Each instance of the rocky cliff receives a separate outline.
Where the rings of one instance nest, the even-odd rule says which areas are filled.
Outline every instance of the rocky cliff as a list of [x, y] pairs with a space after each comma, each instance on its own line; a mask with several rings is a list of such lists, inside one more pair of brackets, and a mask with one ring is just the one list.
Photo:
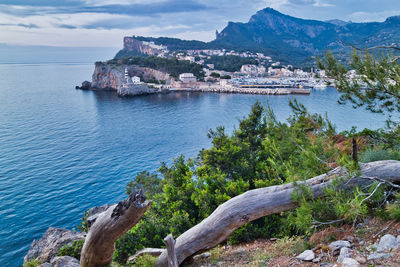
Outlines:
[[138, 54], [152, 55], [156, 55], [162, 52], [161, 50], [154, 48], [144, 44], [143, 41], [138, 40], [132, 37], [124, 37], [123, 42], [124, 47], [122, 48], [126, 51], [133, 51], [137, 53]]
[[171, 76], [167, 73], [156, 70], [149, 68], [144, 67], [140, 67], [136, 65], [112, 64], [107, 64], [100, 62], [96, 63], [94, 72], [92, 76], [91, 89], [94, 90], [117, 90], [124, 82], [124, 72], [126, 67], [130, 77], [137, 76], [141, 77], [144, 80], [156, 79], [160, 81], [162, 80], [169, 81]]

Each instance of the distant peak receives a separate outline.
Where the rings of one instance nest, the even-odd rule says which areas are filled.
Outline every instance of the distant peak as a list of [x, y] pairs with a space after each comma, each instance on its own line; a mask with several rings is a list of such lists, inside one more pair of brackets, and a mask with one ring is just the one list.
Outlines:
[[351, 21], [347, 22], [342, 20], [336, 19], [332, 19], [334, 20], [329, 20], [325, 21], [325, 22], [337, 25], [338, 26], [344, 26], [350, 23], [351, 23]]
[[400, 15], [396, 15], [398, 16], [392, 16], [387, 18], [385, 22], [391, 22], [400, 23]]
[[283, 14], [278, 11], [270, 7], [267, 7], [257, 12], [258, 13], [264, 13], [279, 14]]

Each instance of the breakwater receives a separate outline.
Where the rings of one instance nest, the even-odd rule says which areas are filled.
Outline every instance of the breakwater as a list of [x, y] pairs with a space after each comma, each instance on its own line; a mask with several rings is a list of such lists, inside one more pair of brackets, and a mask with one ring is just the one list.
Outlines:
[[174, 92], [184, 91], [189, 92], [202, 92], [223, 93], [246, 94], [270, 95], [283, 95], [298, 94], [307, 95], [312, 91], [308, 89], [286, 88], [269, 89], [253, 88], [231, 87], [218, 86], [220, 87], [212, 87], [178, 88], [172, 88], [167, 91]]

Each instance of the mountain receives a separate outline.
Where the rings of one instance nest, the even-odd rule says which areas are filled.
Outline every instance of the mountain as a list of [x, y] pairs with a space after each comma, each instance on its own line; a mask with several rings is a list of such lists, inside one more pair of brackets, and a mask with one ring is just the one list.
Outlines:
[[[325, 50], [329, 49], [342, 58], [351, 50], [341, 44], [351, 44], [361, 48], [379, 45], [395, 45], [400, 46], [400, 16], [390, 17], [383, 22], [356, 23], [337, 20], [323, 21], [302, 19], [283, 14], [271, 8], [266, 8], [253, 15], [247, 23], [231, 22], [220, 32], [216, 31], [216, 39], [210, 42], [187, 41], [174, 38], [130, 37], [125, 37], [166, 46], [170, 51], [179, 50], [202, 49], [216, 49], [220, 48], [233, 49], [240, 51], [248, 50], [254, 52], [260, 52], [284, 63], [300, 66], [315, 63], [315, 56], [322, 55]], [[139, 50], [130, 45], [126, 45], [126, 41], [124, 38], [124, 47], [116, 57], [118, 58], [136, 54]], [[133, 40], [128, 42], [135, 43]]]
[[243, 48], [255, 49], [264, 52], [269, 52], [285, 61], [293, 61], [300, 62], [308, 59], [313, 56], [322, 54], [326, 49], [330, 49], [337, 53], [343, 52], [344, 49], [341, 42], [355, 45], [362, 48], [378, 45], [400, 45], [400, 17], [398, 16], [389, 18], [383, 22], [358, 23], [339, 21], [341, 20], [325, 21], [309, 20], [292, 17], [281, 13], [271, 8], [266, 8], [253, 15], [247, 23], [241, 23], [229, 22], [227, 26], [218, 34], [216, 40], [212, 42], [222, 45], [234, 45]]

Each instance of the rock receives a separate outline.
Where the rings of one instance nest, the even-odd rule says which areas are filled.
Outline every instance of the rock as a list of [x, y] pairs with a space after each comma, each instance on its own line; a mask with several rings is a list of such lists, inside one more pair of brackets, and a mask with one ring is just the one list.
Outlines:
[[345, 239], [346, 240], [350, 242], [351, 243], [353, 243], [355, 239], [353, 236], [346, 236]]
[[24, 262], [37, 258], [41, 262], [50, 262], [53, 258], [57, 256], [59, 249], [64, 246], [71, 243], [76, 240], [81, 240], [86, 237], [86, 233], [77, 232], [64, 229], [54, 228], [50, 227], [42, 237], [41, 239], [33, 241], [28, 252], [24, 258]]
[[399, 244], [394, 236], [390, 234], [386, 234], [380, 239], [379, 244], [375, 247], [377, 247], [377, 252], [390, 252], [390, 251], [398, 248], [399, 246]]
[[373, 253], [371, 254], [367, 257], [368, 262], [369, 261], [371, 260], [384, 259], [389, 258], [391, 255], [387, 253]]
[[341, 249], [343, 247], [345, 247], [350, 248], [351, 246], [351, 245], [349, 241], [339, 240], [337, 241], [335, 241], [329, 244], [330, 249], [334, 252], [335, 251]]
[[212, 255], [208, 252], [204, 252], [206, 253], [203, 253], [199, 255], [194, 256], [193, 258], [194, 260], [198, 260], [208, 258]]
[[51, 262], [52, 266], [55, 267], [79, 267], [80, 265], [79, 261], [76, 259], [72, 257], [68, 256], [62, 256], [60, 257], [55, 257]]
[[305, 251], [296, 257], [296, 259], [302, 260], [305, 261], [312, 261], [315, 257], [315, 255], [313, 251], [311, 250], [305, 250]]
[[358, 255], [355, 257], [355, 261], [356, 260], [361, 264], [365, 264], [367, 261], [365, 257], [363, 256]]
[[128, 85], [129, 84], [118, 87], [117, 92], [118, 95], [121, 96], [136, 96], [141, 95], [154, 94], [158, 92], [158, 90], [156, 89], [151, 88], [144, 84], [140, 84], [136, 85], [137, 84], [132, 84]]
[[322, 257], [321, 256], [317, 256], [319, 257], [313, 259], [312, 262], [315, 263], [319, 263], [321, 261]]
[[343, 259], [341, 266], [344, 267], [358, 267], [359, 265], [359, 263], [355, 260], [351, 258], [347, 257]]
[[91, 83], [88, 81], [84, 81], [80, 87], [78, 86], [74, 87], [77, 89], [87, 90], [91, 89]]
[[243, 248], [241, 248], [235, 251], [237, 252], [235, 253], [240, 254], [247, 254], [247, 251]]
[[340, 253], [337, 261], [338, 263], [342, 263], [345, 258], [350, 258], [352, 255], [352, 250], [350, 248], [346, 247], [342, 247], [340, 250]]
[[124, 71], [126, 67], [130, 77], [137, 76], [142, 77], [143, 80], [156, 79], [160, 81], [165, 80], [167, 81], [171, 79], [169, 74], [164, 72], [149, 68], [137, 66], [138, 65], [112, 64], [108, 64], [101, 62], [97, 62], [95, 65], [95, 69], [92, 77], [91, 90], [116, 90], [124, 84]]
[[43, 263], [37, 267], [52, 267], [54, 266], [50, 263], [48, 262], [44, 262], [46, 263]]

